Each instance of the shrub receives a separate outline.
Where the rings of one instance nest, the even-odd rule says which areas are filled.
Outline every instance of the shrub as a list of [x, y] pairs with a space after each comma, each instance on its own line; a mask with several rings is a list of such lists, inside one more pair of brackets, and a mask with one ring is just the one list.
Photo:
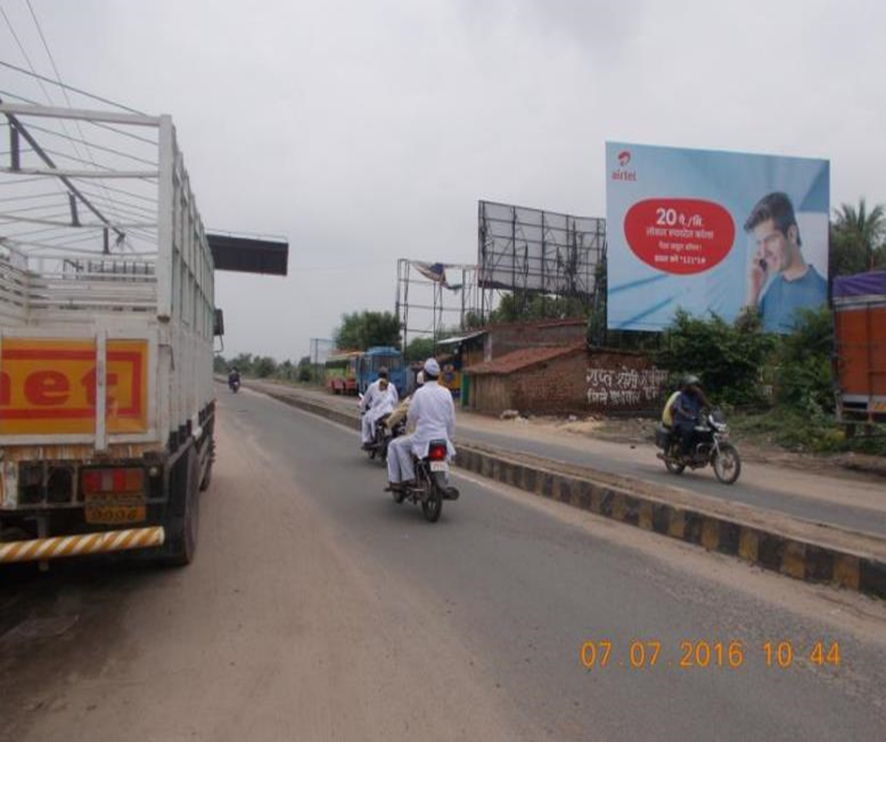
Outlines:
[[760, 380], [761, 368], [774, 350], [776, 338], [763, 332], [761, 320], [757, 314], [749, 312], [742, 313], [731, 326], [716, 314], [706, 318], [696, 318], [684, 311], [678, 311], [673, 324], [665, 333], [665, 346], [656, 354], [656, 363], [661, 367], [679, 375], [695, 374], [700, 377], [709, 397], [716, 401], [733, 405], [758, 405], [765, 400]]

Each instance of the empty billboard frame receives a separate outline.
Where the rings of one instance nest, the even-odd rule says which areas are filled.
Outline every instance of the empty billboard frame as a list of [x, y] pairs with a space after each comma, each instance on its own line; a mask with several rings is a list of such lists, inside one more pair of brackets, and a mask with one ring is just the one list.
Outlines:
[[602, 258], [605, 242], [606, 222], [604, 218], [577, 216], [538, 209], [481, 200], [478, 204], [478, 285], [483, 289], [509, 290], [513, 292], [539, 293], [588, 299], [594, 293], [594, 269]]

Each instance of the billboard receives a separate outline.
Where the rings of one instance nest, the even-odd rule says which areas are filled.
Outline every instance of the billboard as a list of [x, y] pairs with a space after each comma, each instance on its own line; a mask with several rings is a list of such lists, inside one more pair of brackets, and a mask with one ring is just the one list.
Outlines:
[[658, 331], [669, 327], [678, 308], [700, 317], [713, 312], [731, 323], [745, 307], [759, 310], [767, 332], [789, 332], [798, 310], [817, 307], [826, 302], [828, 270], [829, 161], [820, 160], [650, 146], [619, 142], [606, 142], [608, 250], [608, 328], [614, 329]]
[[593, 292], [595, 267], [601, 258], [605, 240], [605, 219], [583, 217], [481, 200], [478, 207], [478, 285], [483, 288], [547, 293], [571, 296], [586, 296]]

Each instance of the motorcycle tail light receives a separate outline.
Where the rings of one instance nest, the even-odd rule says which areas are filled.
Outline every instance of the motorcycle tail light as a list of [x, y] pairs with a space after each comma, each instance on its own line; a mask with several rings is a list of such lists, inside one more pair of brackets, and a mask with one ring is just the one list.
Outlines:
[[445, 443], [435, 443], [430, 445], [429, 450], [428, 457], [430, 461], [441, 461], [445, 460], [447, 453], [447, 448]]

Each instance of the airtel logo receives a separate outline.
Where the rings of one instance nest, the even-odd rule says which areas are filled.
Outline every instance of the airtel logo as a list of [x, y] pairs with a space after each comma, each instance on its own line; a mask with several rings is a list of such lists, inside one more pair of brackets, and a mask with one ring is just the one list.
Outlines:
[[617, 156], [619, 168], [613, 171], [611, 177], [615, 181], [628, 181], [633, 182], [637, 181], [636, 171], [631, 171], [625, 170], [626, 166], [631, 162], [631, 152], [628, 150], [622, 150]]

